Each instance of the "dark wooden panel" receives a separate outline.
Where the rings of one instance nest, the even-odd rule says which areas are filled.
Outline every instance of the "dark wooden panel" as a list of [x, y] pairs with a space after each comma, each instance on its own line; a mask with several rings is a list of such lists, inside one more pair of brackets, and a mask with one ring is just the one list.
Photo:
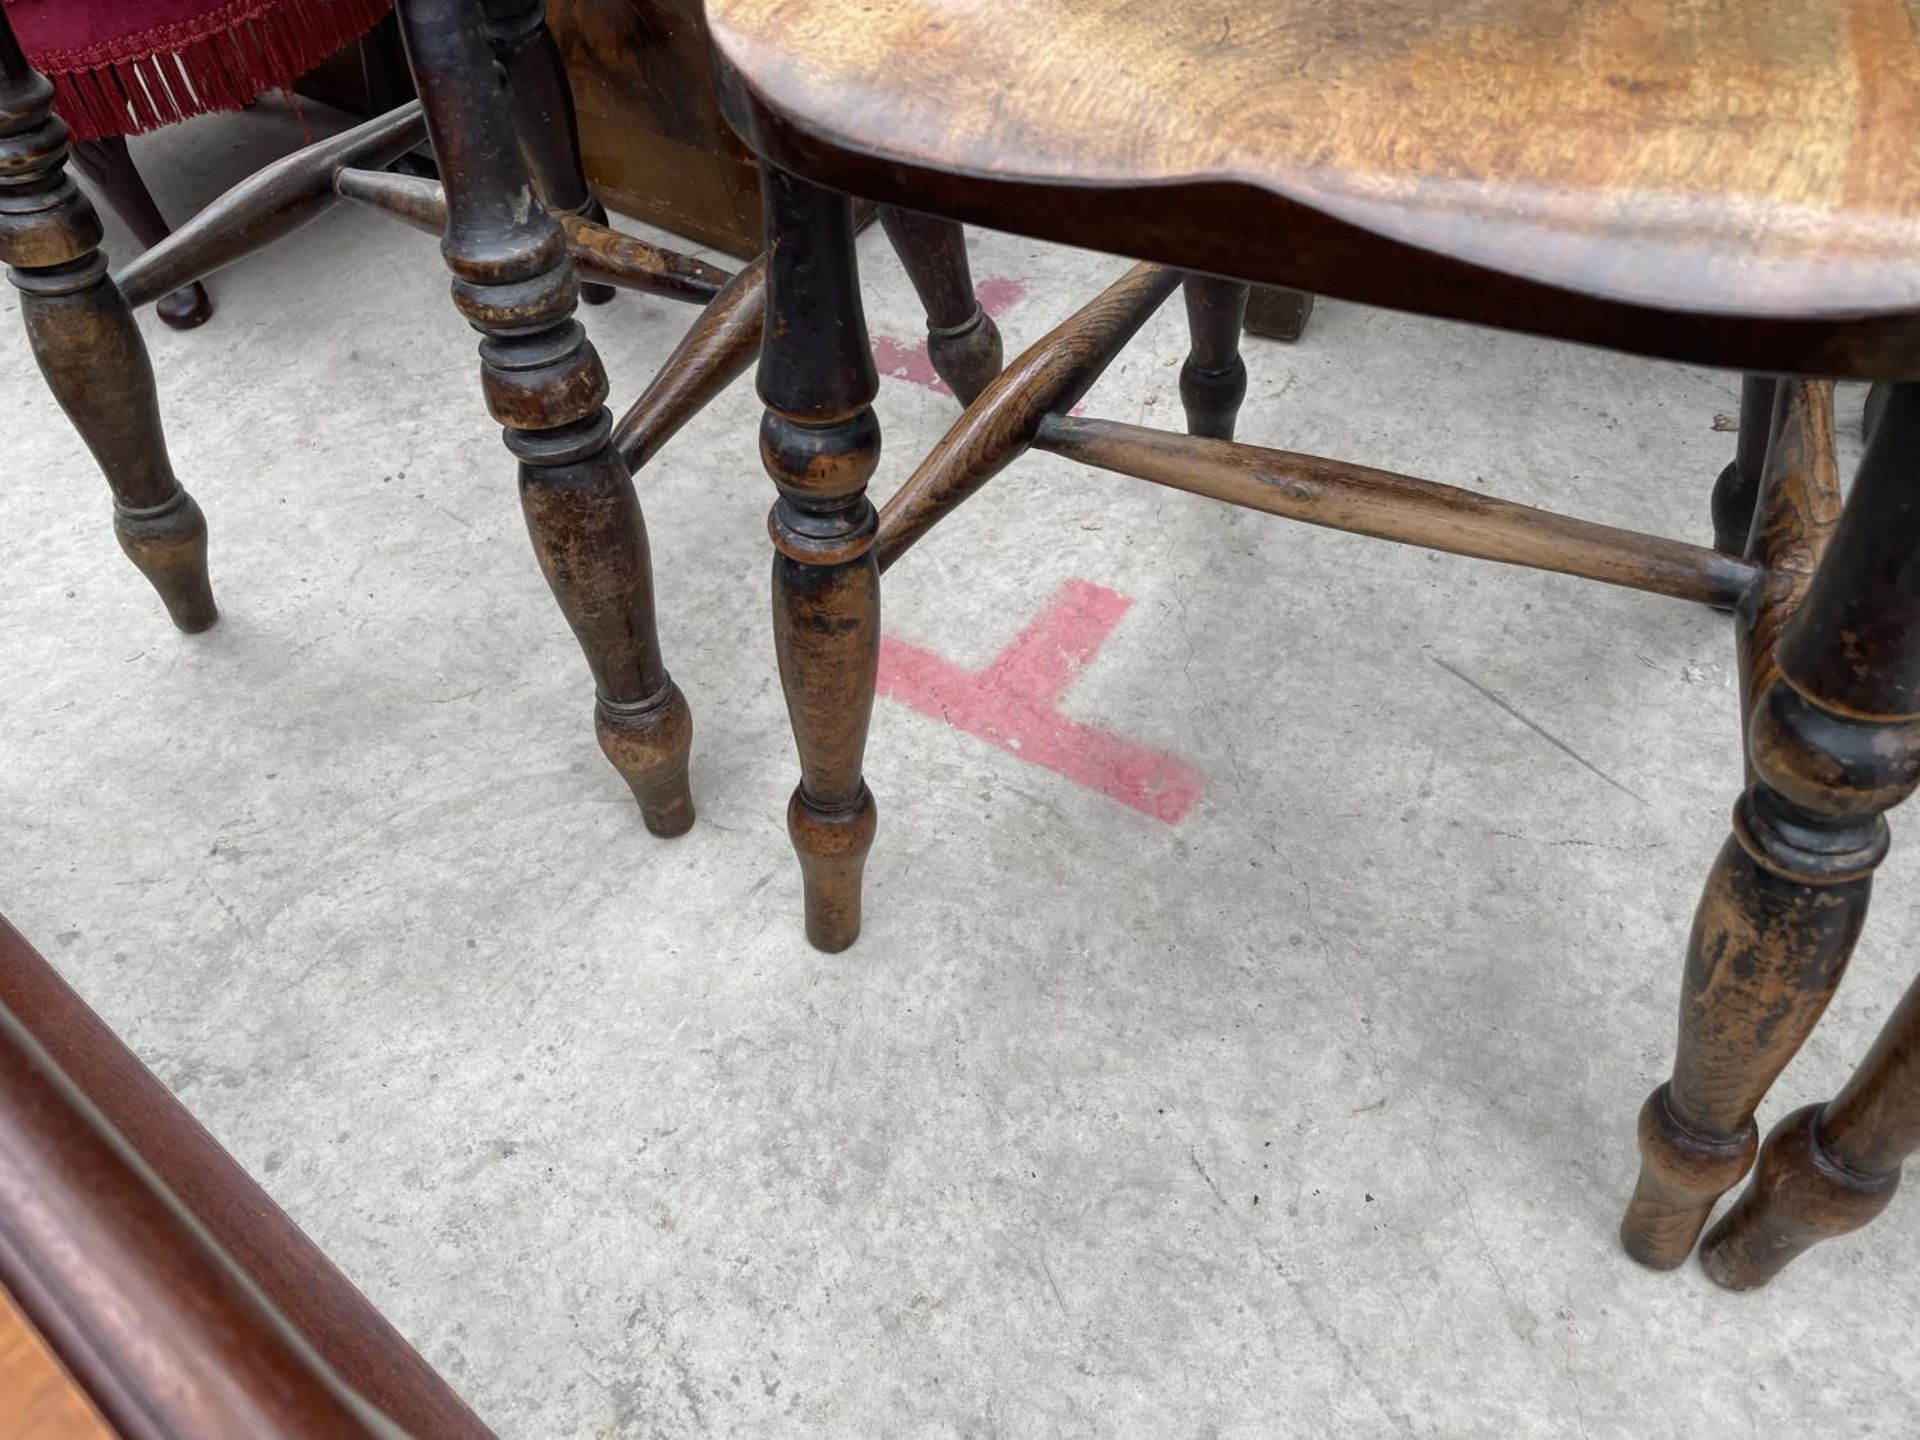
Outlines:
[[699, 0], [549, 0], [549, 22], [566, 63], [578, 114], [584, 160], [593, 187], [608, 206], [747, 259], [761, 250], [761, 225], [757, 173], [751, 155], [727, 127], [717, 104]]

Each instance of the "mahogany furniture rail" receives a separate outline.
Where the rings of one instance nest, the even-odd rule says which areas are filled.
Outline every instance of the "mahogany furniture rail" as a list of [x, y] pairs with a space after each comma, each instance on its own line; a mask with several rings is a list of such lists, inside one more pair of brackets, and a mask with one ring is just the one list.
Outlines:
[[7, 922], [0, 918], [0, 1279], [117, 1433], [128, 1436], [242, 1437], [409, 1434], [417, 1439], [482, 1440], [491, 1434], [450, 1388]]

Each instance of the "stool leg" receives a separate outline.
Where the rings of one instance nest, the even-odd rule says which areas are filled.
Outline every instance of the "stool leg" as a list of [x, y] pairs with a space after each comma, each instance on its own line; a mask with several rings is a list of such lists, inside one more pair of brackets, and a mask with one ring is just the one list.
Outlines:
[[1256, 336], [1288, 342], [1298, 341], [1303, 334], [1314, 309], [1314, 295], [1307, 293], [1273, 286], [1254, 286], [1250, 295], [1245, 326], [1247, 332]]
[[[592, 194], [585, 175], [573, 97], [562, 59], [545, 20], [545, 0], [485, 0], [488, 36], [495, 55], [506, 74], [508, 94], [526, 163], [547, 206], [557, 214], [579, 215], [605, 225], [608, 212]], [[610, 302], [617, 292], [613, 286], [586, 281], [579, 286], [582, 301], [594, 305]]]
[[473, 0], [401, 0], [400, 13], [414, 75], [446, 184], [447, 222], [443, 246], [458, 308], [481, 334], [482, 383], [487, 403], [519, 465], [520, 492], [533, 546], [553, 593], [582, 647], [597, 684], [596, 729], [603, 751], [630, 785], [650, 831], [663, 836], [683, 834], [695, 819], [686, 774], [692, 727], [687, 704], [665, 668], [656, 633], [650, 562], [643, 518], [628, 473], [612, 446], [605, 370], [574, 315], [577, 282], [560, 226], [545, 208], [524, 203], [529, 182]]
[[1196, 274], [1187, 276], [1183, 286], [1190, 333], [1190, 350], [1179, 375], [1179, 389], [1190, 435], [1232, 440], [1236, 419], [1247, 389], [1247, 371], [1238, 349], [1247, 310], [1250, 288], [1249, 284]]
[[928, 353], [933, 369], [965, 406], [1003, 369], [1003, 345], [997, 326], [978, 303], [973, 286], [963, 229], [958, 223], [892, 207], [881, 207], [880, 220], [926, 311], [928, 334]]
[[1722, 849], [1696, 916], [1685, 969], [1677, 1055], [1672, 1077], [1649, 1097], [1640, 1118], [1641, 1176], [1621, 1230], [1627, 1251], [1645, 1264], [1668, 1269], [1684, 1261], [1717, 1199], [1746, 1175], [1759, 1141], [1752, 1116], [1761, 1098], [1813, 1028], [1839, 982], [1865, 916], [1873, 872], [1888, 846], [1884, 814], [1920, 784], [1920, 664], [1920, 384], [1894, 389], [1831, 542], [1773, 657], [1778, 670], [1754, 704], [1747, 737], [1754, 781], [1735, 807], [1733, 836]]
[[879, 577], [873, 548], [878, 517], [865, 492], [880, 453], [880, 431], [870, 403], [878, 390], [858, 284], [850, 200], [763, 164], [762, 177], [768, 256], [768, 314], [757, 381], [766, 409], [761, 432], [762, 460], [779, 493], [768, 523], [774, 544], [773, 611], [776, 652], [802, 774], [787, 811], [790, 836], [801, 863], [808, 939], [821, 950], [838, 951], [852, 944], [860, 930], [862, 871], [877, 826], [875, 804], [860, 772], [874, 698], [880, 638]]
[[67, 130], [50, 112], [51, 84], [31, 69], [0, 11], [0, 173], [12, 177], [0, 197], [0, 257], [21, 297], [21, 311], [35, 358], [55, 398], [91, 451], [114, 495], [114, 531], [125, 553], [156, 589], [178, 628], [191, 632], [206, 630], [218, 617], [208, 580], [206, 523], [198, 505], [176, 481], [166, 450], [151, 362], [131, 310], [108, 276], [97, 213], [65, 173]]
[[[119, 135], [93, 141], [72, 143], [71, 157], [144, 248], [150, 248], [169, 236], [169, 227], [132, 159], [126, 139]], [[174, 329], [194, 329], [212, 316], [212, 306], [204, 286], [196, 281], [161, 297], [154, 306], [160, 319]]]
[[1899, 1185], [1902, 1162], [1920, 1147], [1920, 981], [1915, 982], [1844, 1089], [1824, 1106], [1807, 1106], [1784, 1119], [1767, 1139], [1746, 1190], [1706, 1237], [1701, 1253], [1704, 1269], [1720, 1285], [1740, 1290], [1762, 1287], [1813, 1244], [1863, 1227], [1887, 1206]]
[[1765, 464], [1778, 382], [1771, 377], [1750, 375], [1743, 378], [1736, 454], [1717, 479], [1712, 491], [1711, 508], [1716, 548], [1738, 557], [1746, 553], [1754, 508]]

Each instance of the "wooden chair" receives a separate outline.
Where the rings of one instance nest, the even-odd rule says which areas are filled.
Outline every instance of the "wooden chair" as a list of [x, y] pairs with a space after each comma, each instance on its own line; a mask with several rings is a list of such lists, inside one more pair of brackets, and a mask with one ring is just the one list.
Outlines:
[[[774, 485], [776, 640], [802, 771], [789, 813], [813, 943], [839, 950], [859, 933], [861, 869], [876, 823], [861, 767], [878, 652], [879, 578], [932, 525], [1028, 448], [1276, 515], [1730, 608], [1736, 613], [1751, 780], [1708, 881], [1687, 956], [1676, 1064], [1641, 1112], [1642, 1174], [1621, 1231], [1630, 1254], [1654, 1267], [1681, 1263], [1717, 1198], [1745, 1175], [1757, 1149], [1754, 1108], [1825, 1009], [1860, 929], [1890, 810], [1920, 782], [1920, 192], [1920, 154], [1909, 99], [1920, 84], [1920, 47], [1901, 4], [1766, 6], [1708, 0], [1653, 7], [1498, 0], [1469, 7], [1403, 0], [1359, 8], [1289, 0], [1193, 7], [1134, 0], [1056, 0], [1038, 34], [1027, 6], [904, 0], [707, 0], [729, 117], [764, 163], [771, 316], [760, 361], [763, 454]], [[1746, 387], [1740, 455], [1718, 494], [1716, 549], [1602, 526], [1340, 461], [1229, 443], [1242, 385], [1234, 340], [1247, 281], [1763, 376]], [[1006, 368], [878, 512], [866, 494], [880, 447], [846, 194], [1146, 260]], [[1184, 274], [1194, 344], [1182, 377], [1189, 436], [1068, 413]], [[1843, 513], [1831, 435], [1832, 377], [1895, 381]]]
[[[96, 213], [65, 172], [66, 129], [48, 108], [52, 87], [28, 65], [0, 11], [0, 245], [43, 376], [105, 473], [114, 498], [115, 534], [183, 631], [202, 631], [216, 622], [203, 514], [173, 473], [161, 428], [153, 372], [132, 312], [270, 244], [347, 198], [440, 236], [459, 309], [481, 334], [482, 390], [518, 464], [520, 496], [536, 555], [595, 677], [595, 733], [656, 835], [680, 835], [695, 819], [687, 778], [691, 713], [665, 666], [656, 630], [646, 532], [630, 475], [752, 362], [763, 321], [765, 264], [758, 260], [736, 274], [609, 229], [583, 177], [566, 77], [537, 0], [417, 0], [400, 8], [418, 100], [268, 165], [110, 276]], [[961, 396], [970, 396], [1000, 367], [999, 333], [974, 299], [958, 225], [900, 214], [887, 220], [928, 311], [931, 362]], [[614, 286], [638, 289], [704, 307], [667, 363], [617, 423], [606, 408], [608, 377], [574, 314], [577, 299], [610, 298]], [[447, 185], [385, 168], [430, 135]]]

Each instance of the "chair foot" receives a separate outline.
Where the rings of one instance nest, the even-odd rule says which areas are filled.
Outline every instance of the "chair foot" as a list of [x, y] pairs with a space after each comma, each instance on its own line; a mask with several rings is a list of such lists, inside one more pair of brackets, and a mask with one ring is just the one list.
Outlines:
[[852, 808], [830, 813], [816, 809], [797, 787], [788, 805], [788, 831], [802, 870], [806, 937], [815, 948], [831, 954], [846, 950], [858, 939], [862, 925], [861, 898], [864, 866], [877, 830], [877, 810], [872, 796], [864, 785]]
[[1900, 1172], [1897, 1166], [1888, 1174], [1860, 1174], [1846, 1168], [1830, 1155], [1818, 1131], [1823, 1107], [1811, 1104], [1785, 1118], [1768, 1138], [1748, 1187], [1707, 1237], [1701, 1248], [1701, 1266], [1715, 1283], [1733, 1291], [1762, 1288], [1815, 1243], [1862, 1228], [1886, 1208], [1898, 1187]]
[[176, 330], [189, 330], [197, 328], [211, 318], [213, 309], [208, 292], [200, 282], [194, 282], [162, 297], [156, 304], [156, 312], [163, 323]]
[[208, 529], [201, 509], [186, 490], [178, 488], [166, 502], [148, 509], [135, 509], [115, 504], [114, 531], [123, 551], [158, 593], [175, 625], [186, 633], [206, 631], [219, 619], [210, 585], [208, 567]]
[[601, 749], [631, 789], [648, 830], [657, 837], [672, 838], [688, 833], [696, 819], [689, 778], [689, 759], [693, 729], [690, 709], [678, 686], [670, 682], [664, 694], [632, 705], [601, 698], [595, 702], [596, 732]]
[[1639, 1141], [1643, 1160], [1639, 1179], [1620, 1230], [1621, 1243], [1632, 1260], [1655, 1270], [1672, 1270], [1684, 1263], [1717, 1200], [1746, 1174], [1758, 1147], [1757, 1129], [1750, 1124], [1746, 1132], [1728, 1141], [1691, 1134], [1673, 1117], [1667, 1103], [1668, 1086], [1663, 1084], [1648, 1097], [1639, 1116]]

